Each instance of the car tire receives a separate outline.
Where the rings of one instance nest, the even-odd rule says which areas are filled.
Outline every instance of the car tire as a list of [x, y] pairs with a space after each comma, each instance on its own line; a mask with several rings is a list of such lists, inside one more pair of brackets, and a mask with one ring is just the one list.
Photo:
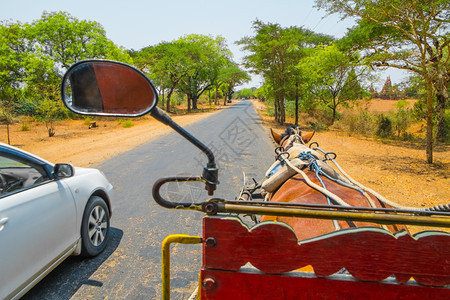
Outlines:
[[110, 229], [110, 215], [108, 207], [104, 199], [98, 196], [92, 196], [89, 200], [84, 210], [81, 228], [81, 235], [82, 243], [81, 256], [86, 257], [91, 257], [96, 256], [102, 252], [105, 249], [109, 239]]

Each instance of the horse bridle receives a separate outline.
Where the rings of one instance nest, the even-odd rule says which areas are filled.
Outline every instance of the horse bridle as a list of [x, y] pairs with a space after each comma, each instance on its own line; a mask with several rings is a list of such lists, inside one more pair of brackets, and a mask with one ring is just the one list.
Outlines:
[[[305, 145], [305, 143], [301, 135], [301, 130], [298, 128], [289, 128], [289, 132], [284, 136], [280, 142], [280, 146], [284, 148], [284, 151], [286, 151], [290, 148], [292, 147], [295, 142], [299, 142]], [[286, 142], [289, 141], [289, 142], [285, 147], [284, 144]]]

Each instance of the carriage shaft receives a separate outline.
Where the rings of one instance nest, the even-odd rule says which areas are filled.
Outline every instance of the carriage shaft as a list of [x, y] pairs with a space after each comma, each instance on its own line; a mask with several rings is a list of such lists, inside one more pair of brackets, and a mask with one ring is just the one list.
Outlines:
[[248, 205], [229, 204], [223, 203], [217, 203], [218, 207], [218, 212], [245, 214], [268, 215], [276, 216], [295, 217], [336, 220], [348, 220], [370, 222], [380, 224], [399, 224], [438, 227], [450, 228], [450, 218], [442, 217], [421, 216], [400, 214], [370, 213], [329, 210], [316, 210], [296, 208], [268, 207]]

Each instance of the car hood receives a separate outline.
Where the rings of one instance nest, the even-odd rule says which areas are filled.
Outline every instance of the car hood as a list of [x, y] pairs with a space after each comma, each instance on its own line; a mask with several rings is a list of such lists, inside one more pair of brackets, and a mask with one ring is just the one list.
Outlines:
[[78, 167], [74, 167], [75, 171], [75, 175], [80, 174], [96, 173], [101, 172], [97, 169], [91, 168]]

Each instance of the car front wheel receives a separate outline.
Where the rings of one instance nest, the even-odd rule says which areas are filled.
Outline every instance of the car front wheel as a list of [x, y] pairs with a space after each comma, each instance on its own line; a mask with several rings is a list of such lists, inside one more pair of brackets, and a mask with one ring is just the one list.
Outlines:
[[97, 196], [92, 196], [87, 203], [83, 216], [81, 227], [82, 248], [81, 255], [87, 257], [92, 257], [101, 253], [106, 247], [109, 238], [110, 224], [110, 215], [108, 207], [103, 199]]

